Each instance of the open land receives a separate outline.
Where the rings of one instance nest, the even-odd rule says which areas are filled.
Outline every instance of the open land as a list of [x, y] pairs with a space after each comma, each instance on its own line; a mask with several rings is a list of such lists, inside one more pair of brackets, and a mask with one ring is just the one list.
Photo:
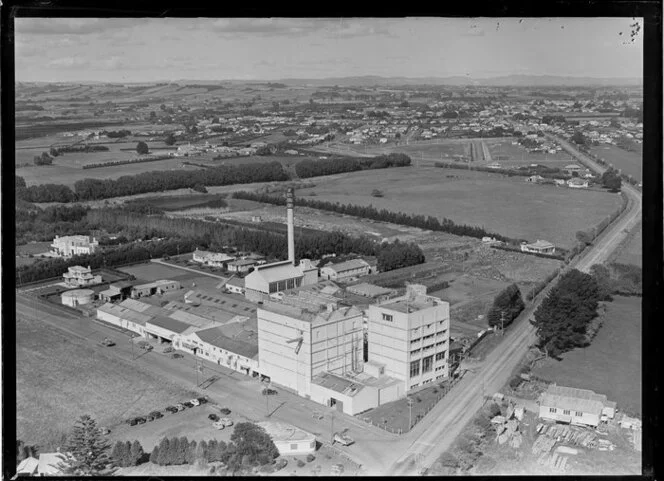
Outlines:
[[643, 240], [642, 235], [642, 226], [640, 223], [630, 235], [629, 239], [625, 245], [620, 246], [618, 254], [615, 260], [616, 262], [626, 264], [633, 264], [638, 266], [642, 266], [643, 255], [642, 250], [642, 244]]
[[[561, 168], [573, 162], [569, 154], [563, 151], [554, 154], [546, 153], [532, 152], [520, 145], [512, 145], [512, 139], [501, 139], [486, 142], [490, 150], [493, 160], [500, 163], [504, 166], [516, 166], [527, 165], [531, 163], [536, 163], [551, 167], [557, 167]], [[502, 155], [508, 157], [507, 159], [501, 159]]]
[[63, 434], [68, 432], [81, 414], [88, 413], [96, 419], [99, 425], [112, 426], [131, 416], [141, 415], [167, 404], [191, 398], [192, 394], [161, 379], [157, 379], [126, 362], [118, 360], [103, 352], [103, 348], [96, 349], [38, 321], [26, 319], [19, 319], [16, 327], [17, 353], [16, 365], [17, 395], [17, 437], [29, 444], [34, 443], [44, 447], [57, 445]]
[[182, 281], [190, 279], [197, 276], [197, 274], [173, 267], [155, 263], [146, 263], [133, 266], [120, 268], [119, 269], [121, 271], [133, 275], [139, 280], [150, 282], [159, 279], [166, 279]]
[[641, 416], [641, 338], [641, 297], [615, 296], [614, 301], [607, 304], [607, 311], [604, 323], [589, 347], [572, 350], [562, 355], [562, 362], [548, 359], [533, 370], [534, 374], [546, 380], [567, 386], [588, 389], [607, 395], [609, 400], [616, 401], [620, 410]]
[[643, 161], [641, 153], [627, 151], [613, 145], [602, 145], [590, 148], [591, 152], [608, 163], [613, 165], [614, 168], [621, 169], [623, 173], [630, 175], [635, 179], [639, 181], [643, 181], [642, 164]]
[[[567, 247], [574, 245], [576, 232], [598, 223], [620, 206], [620, 197], [594, 191], [572, 192], [568, 189], [528, 184], [520, 178], [508, 178], [495, 174], [479, 172], [460, 172], [458, 180], [447, 178], [444, 169], [428, 168], [397, 168], [337, 175], [316, 181], [316, 187], [296, 191], [296, 195], [308, 196], [315, 192], [317, 200], [364, 205], [372, 205], [377, 208], [449, 219], [471, 225], [484, 226], [487, 230], [511, 237], [530, 240], [545, 239], [558, 246]], [[373, 189], [380, 189], [385, 197], [379, 198], [370, 196]]]

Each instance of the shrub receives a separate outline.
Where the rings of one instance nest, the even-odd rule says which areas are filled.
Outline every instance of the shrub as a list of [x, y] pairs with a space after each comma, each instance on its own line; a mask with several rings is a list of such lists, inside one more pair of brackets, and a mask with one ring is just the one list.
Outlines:
[[519, 387], [522, 381], [522, 380], [520, 377], [516, 376], [512, 378], [509, 383], [510, 388], [515, 389]]
[[298, 459], [297, 463], [297, 467], [301, 468], [305, 466], [305, 462], [299, 459]]
[[282, 458], [280, 458], [275, 464], [275, 468], [277, 471], [280, 470], [284, 469], [287, 466], [288, 462], [286, 459]]
[[306, 458], [306, 461], [309, 462], [313, 462], [315, 460], [315, 456], [312, 454], [308, 454]]

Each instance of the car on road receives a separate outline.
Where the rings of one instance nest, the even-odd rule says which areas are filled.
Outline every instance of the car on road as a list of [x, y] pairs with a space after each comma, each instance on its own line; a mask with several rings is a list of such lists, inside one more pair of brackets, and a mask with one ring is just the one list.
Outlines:
[[115, 342], [108, 338], [105, 338], [100, 344], [106, 347], [110, 347], [115, 345]]
[[185, 407], [190, 408], [194, 407], [194, 404], [189, 401], [186, 401], [182, 403]]
[[207, 398], [205, 397], [200, 397], [196, 399], [198, 400], [200, 404], [204, 404], [208, 402]]
[[200, 401], [198, 399], [194, 398], [189, 401], [193, 406], [198, 406], [200, 405]]
[[265, 388], [262, 390], [262, 394], [265, 395], [276, 395], [279, 393], [274, 389], [269, 388]]
[[333, 439], [333, 443], [336, 442], [344, 446], [348, 446], [354, 443], [354, 440], [345, 434], [340, 432], [338, 432], [334, 434]]
[[214, 422], [216, 422], [220, 420], [219, 416], [213, 413], [212, 413], [208, 415], [208, 419]]
[[226, 415], [226, 416], [231, 414], [231, 410], [229, 408], [225, 407], [219, 410], [221, 414]]
[[170, 353], [174, 352], [175, 349], [171, 346], [167, 346], [163, 349], [163, 353]]

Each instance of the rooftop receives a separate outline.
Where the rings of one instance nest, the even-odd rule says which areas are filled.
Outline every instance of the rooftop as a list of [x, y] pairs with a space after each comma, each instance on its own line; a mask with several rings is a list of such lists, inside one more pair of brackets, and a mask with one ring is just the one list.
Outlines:
[[276, 442], [298, 441], [309, 440], [314, 441], [315, 437], [314, 435], [289, 424], [274, 422], [260, 422], [256, 424], [262, 427], [272, 438]]
[[256, 313], [257, 306], [236, 295], [229, 294], [225, 294], [206, 289], [190, 290], [184, 296], [185, 301], [189, 303], [197, 303], [202, 304], [235, 314], [245, 316], [250, 316]]
[[367, 283], [362, 283], [347, 287], [347, 290], [350, 292], [367, 297], [377, 297], [383, 295], [387, 295], [394, 292], [394, 290], [385, 288], [375, 285]]
[[546, 248], [555, 247], [554, 244], [544, 240], [537, 240], [535, 243], [525, 244], [530, 247], [542, 248]]
[[99, 307], [98, 306], [98, 311], [110, 314], [140, 325], [144, 325], [151, 320], [151, 316], [143, 314], [137, 311], [124, 307], [120, 304], [106, 303]]
[[365, 386], [361, 383], [329, 372], [324, 372], [315, 376], [312, 380], [313, 383], [323, 387], [343, 394], [351, 397], [357, 394]]
[[216, 326], [198, 331], [194, 334], [202, 341], [225, 350], [229, 351], [250, 359], [254, 358], [258, 353], [258, 348], [257, 343], [251, 343], [244, 340], [236, 339], [226, 336], [222, 327]]
[[604, 407], [616, 408], [616, 402], [608, 401], [606, 395], [598, 394], [589, 390], [560, 386], [554, 385], [548, 386], [548, 389], [542, 394], [541, 405], [554, 407], [578, 411], [600, 413]]
[[179, 334], [191, 327], [189, 324], [182, 322], [172, 318], [158, 316], [150, 319], [149, 323], [153, 325], [173, 332]]
[[407, 297], [395, 300], [391, 300], [386, 303], [380, 304], [380, 307], [403, 313], [411, 313], [426, 309], [432, 308], [438, 305], [442, 305], [440, 301], [434, 298], [427, 296], [417, 296], [409, 298]]
[[303, 272], [299, 269], [292, 265], [291, 261], [283, 261], [279, 262], [257, 266], [253, 272], [247, 276], [248, 280], [253, 279], [258, 277], [269, 283], [299, 277], [303, 277]]
[[324, 267], [325, 268], [333, 270], [338, 273], [361, 268], [369, 267], [369, 264], [365, 261], [361, 259], [354, 259], [346, 261], [335, 264], [329, 264]]

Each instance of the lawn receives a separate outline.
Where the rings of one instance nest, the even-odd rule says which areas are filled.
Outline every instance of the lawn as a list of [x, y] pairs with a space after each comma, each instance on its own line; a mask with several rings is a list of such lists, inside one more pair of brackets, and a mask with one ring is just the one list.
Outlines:
[[162, 264], [152, 263], [146, 263], [137, 265], [129, 267], [124, 267], [117, 270], [133, 275], [139, 280], [149, 282], [161, 279], [181, 280], [189, 279], [197, 276], [197, 274], [195, 273], [173, 267], [169, 267]]
[[613, 145], [599, 145], [601, 146], [592, 147], [590, 152], [603, 159], [608, 163], [613, 164], [614, 168], [618, 169], [622, 169], [623, 173], [630, 175], [638, 181], [643, 181], [642, 172], [642, 154], [634, 152], [630, 152]]
[[17, 437], [29, 444], [38, 444], [46, 451], [59, 445], [63, 434], [69, 431], [82, 413], [90, 414], [101, 425], [112, 427], [129, 417], [143, 414], [181, 400], [191, 398], [194, 394], [136, 369], [133, 365], [113, 357], [98, 349], [64, 335], [59, 331], [38, 321], [20, 319], [17, 323], [16, 332], [17, 351], [16, 368], [17, 396], [16, 401]]
[[632, 234], [626, 245], [620, 247], [620, 251], [616, 259], [616, 262], [626, 264], [633, 264], [638, 266], [642, 266], [642, 261], [643, 257], [642, 250], [642, 227], [640, 223], [639, 225]]
[[[534, 185], [524, 182], [522, 178], [510, 178], [491, 173], [455, 171], [460, 178], [447, 178], [448, 170], [433, 168], [397, 168], [375, 171], [366, 171], [335, 175], [317, 181], [314, 188], [298, 189], [296, 196], [309, 196], [314, 192], [317, 200], [364, 205], [372, 205], [376, 208], [450, 219], [456, 223], [483, 226], [489, 231], [515, 238], [531, 240], [544, 239], [562, 247], [568, 248], [575, 244], [575, 232], [597, 224], [620, 206], [620, 197], [603, 192], [561, 189], [551, 186]], [[383, 191], [384, 197], [378, 198], [370, 196], [373, 189]]]
[[534, 374], [546, 380], [566, 386], [589, 389], [608, 396], [609, 400], [616, 401], [620, 410], [641, 416], [641, 298], [616, 296], [613, 302], [607, 304], [607, 312], [605, 322], [590, 346], [582, 349], [576, 349], [563, 355], [563, 361], [546, 360], [534, 370]]

